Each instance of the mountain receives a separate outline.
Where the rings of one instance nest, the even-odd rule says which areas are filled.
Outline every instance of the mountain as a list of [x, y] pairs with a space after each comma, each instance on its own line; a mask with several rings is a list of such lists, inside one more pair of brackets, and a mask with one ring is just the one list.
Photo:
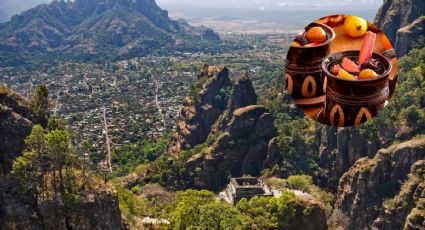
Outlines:
[[218, 35], [210, 29], [202, 27], [198, 28], [192, 27], [182, 20], [176, 21], [169, 19], [167, 11], [160, 9], [154, 0], [76, 0], [74, 1], [54, 1], [49, 4], [43, 4], [15, 16], [8, 22], [0, 24], [0, 53], [4, 58], [0, 62], [0, 66], [23, 64], [32, 58], [39, 57], [46, 61], [57, 59], [100, 60], [116, 59], [153, 54], [169, 53], [177, 50], [184, 51], [188, 45], [192, 44], [191, 50], [196, 49], [198, 43], [206, 45], [209, 41], [219, 41]]
[[395, 45], [397, 53], [400, 57], [408, 53], [419, 36], [425, 36], [425, 2], [421, 0], [410, 0], [406, 1], [398, 0], [384, 0], [383, 4], [379, 10], [375, 18], [375, 25], [376, 25], [383, 30], [390, 40]]

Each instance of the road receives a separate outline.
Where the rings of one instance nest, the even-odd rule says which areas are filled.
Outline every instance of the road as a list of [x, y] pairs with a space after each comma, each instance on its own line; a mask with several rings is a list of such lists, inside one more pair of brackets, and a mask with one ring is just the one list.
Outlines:
[[106, 143], [108, 155], [108, 162], [109, 170], [112, 174], [111, 157], [111, 150], [110, 139], [108, 133], [108, 126], [106, 118], [106, 108], [104, 107], [102, 107], [103, 111], [103, 115], [104, 127], [106, 139]]
[[159, 89], [159, 85], [157, 81], [155, 81], [156, 85], [156, 89], [155, 100], [156, 106], [158, 110], [158, 112], [161, 118], [164, 128], [165, 131], [166, 128], [166, 123], [163, 113], [162, 113], [163, 111], [160, 105], [158, 98]]

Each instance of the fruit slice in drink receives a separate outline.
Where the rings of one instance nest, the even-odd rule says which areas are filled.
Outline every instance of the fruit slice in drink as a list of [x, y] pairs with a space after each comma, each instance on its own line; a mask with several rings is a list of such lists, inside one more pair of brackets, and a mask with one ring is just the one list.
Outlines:
[[341, 67], [347, 71], [351, 73], [356, 73], [356, 74], [360, 72], [358, 65], [348, 58], [347, 57], [343, 57], [341, 64]]
[[351, 80], [356, 80], [356, 78], [345, 70], [344, 69], [340, 69], [338, 73], [338, 77], [342, 78], [340, 79]]

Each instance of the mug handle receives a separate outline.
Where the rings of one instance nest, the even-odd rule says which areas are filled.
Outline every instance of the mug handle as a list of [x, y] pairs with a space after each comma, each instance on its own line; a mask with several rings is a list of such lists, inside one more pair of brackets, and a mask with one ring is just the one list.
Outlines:
[[389, 49], [385, 51], [381, 54], [390, 60], [396, 57], [396, 53], [394, 49]]

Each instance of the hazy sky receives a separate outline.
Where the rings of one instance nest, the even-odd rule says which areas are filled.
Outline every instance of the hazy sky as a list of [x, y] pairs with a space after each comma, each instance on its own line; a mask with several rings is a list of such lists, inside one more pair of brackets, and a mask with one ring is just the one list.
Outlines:
[[[262, 10], [286, 10], [309, 9], [313, 10], [318, 9], [330, 9], [334, 8], [341, 9], [349, 9], [376, 8], [382, 4], [382, 0], [325, 0], [327, 1], [319, 0], [320, 1], [314, 0], [217, 0], [213, 1], [209, 0], [157, 0], [157, 2], [163, 9], [173, 9], [173, 7], [178, 7], [187, 6], [194, 7], [217, 8], [253, 9]], [[49, 2], [49, 0], [0, 0], [0, 21], [5, 21], [15, 14], [16, 14], [33, 7], [37, 5], [37, 4]]]

